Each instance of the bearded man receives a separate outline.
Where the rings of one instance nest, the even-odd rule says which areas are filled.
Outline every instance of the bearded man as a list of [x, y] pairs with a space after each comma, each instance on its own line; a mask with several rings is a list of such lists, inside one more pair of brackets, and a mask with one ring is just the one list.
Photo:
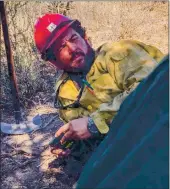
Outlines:
[[[109, 131], [110, 125], [125, 98], [136, 88], [138, 84], [150, 74], [155, 68], [164, 55], [160, 50], [153, 46], [145, 44], [141, 42], [133, 40], [122, 40], [118, 42], [112, 42], [103, 44], [95, 51], [91, 46], [86, 35], [85, 30], [78, 20], [73, 20], [63, 15], [57, 14], [46, 14], [36, 21], [34, 34], [36, 46], [41, 55], [42, 59], [51, 63], [59, 69], [64, 71], [56, 85], [56, 89], [57, 93], [56, 98], [55, 107], [59, 109], [60, 117], [66, 124], [61, 127], [56, 133], [56, 137], [61, 137], [60, 141], [62, 144], [66, 141], [71, 140], [81, 140], [93, 138], [106, 135]], [[61, 150], [59, 154], [64, 156], [68, 154], [69, 150]]]

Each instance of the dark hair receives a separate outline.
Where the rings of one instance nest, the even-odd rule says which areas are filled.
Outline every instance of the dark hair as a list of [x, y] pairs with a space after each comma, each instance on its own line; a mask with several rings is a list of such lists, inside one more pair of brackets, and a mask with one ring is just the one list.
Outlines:
[[82, 27], [80, 22], [78, 20], [74, 20], [76, 21], [72, 24], [71, 28], [72, 26], [72, 30], [73, 29], [80, 34], [80, 36], [84, 38], [85, 36], [85, 28]]

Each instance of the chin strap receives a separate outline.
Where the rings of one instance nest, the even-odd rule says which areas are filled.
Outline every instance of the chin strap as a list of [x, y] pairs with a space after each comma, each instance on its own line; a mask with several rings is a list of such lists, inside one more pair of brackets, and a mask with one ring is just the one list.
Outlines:
[[[85, 85], [82, 80], [82, 77], [84, 80], [84, 78], [83, 74], [68, 73], [69, 76], [65, 79], [62, 82], [58, 88], [56, 92], [55, 98], [54, 101], [54, 107], [58, 109], [76, 108], [77, 108], [81, 107], [86, 108], [82, 106], [79, 102], [83, 92]], [[76, 81], [81, 89], [80, 90], [80, 91], [76, 100], [74, 103], [64, 106], [63, 107], [62, 103], [59, 102], [58, 98], [60, 87], [68, 81], [70, 78], [72, 81]]]
[[[85, 87], [88, 89], [91, 94], [95, 95], [93, 90], [94, 90], [92, 86], [90, 84], [86, 79], [86, 74], [81, 72], [67, 72], [68, 76], [66, 79], [64, 79], [58, 88], [56, 92], [54, 103], [54, 107], [58, 109], [76, 108], [82, 107], [86, 109], [87, 109], [87, 108], [81, 105], [80, 102], [79, 102], [82, 95], [83, 91]], [[68, 81], [66, 80], [69, 80], [70, 78], [71, 80], [76, 82], [80, 88], [80, 91], [76, 100], [74, 103], [69, 105], [63, 106], [62, 103], [59, 102], [58, 98], [60, 87]]]

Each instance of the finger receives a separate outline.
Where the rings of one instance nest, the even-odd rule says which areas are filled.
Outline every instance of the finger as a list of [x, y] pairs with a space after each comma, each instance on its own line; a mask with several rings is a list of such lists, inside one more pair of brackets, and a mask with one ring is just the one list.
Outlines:
[[68, 123], [64, 125], [55, 133], [55, 137], [58, 137], [63, 133], [67, 132], [69, 129], [70, 123]]
[[62, 145], [66, 140], [73, 138], [72, 137], [72, 131], [67, 131], [64, 135], [60, 141]]

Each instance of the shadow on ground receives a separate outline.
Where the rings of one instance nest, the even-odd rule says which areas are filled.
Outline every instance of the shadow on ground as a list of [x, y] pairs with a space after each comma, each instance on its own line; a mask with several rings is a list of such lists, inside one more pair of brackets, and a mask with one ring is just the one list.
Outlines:
[[[50, 149], [48, 144], [52, 139], [57, 129], [63, 125], [63, 122], [60, 120], [57, 111], [46, 106], [42, 106], [30, 113], [33, 115], [37, 113], [37, 109], [41, 115], [42, 121], [42, 129], [36, 131], [29, 134], [19, 135], [6, 135], [1, 133], [1, 185], [3, 189], [34, 189], [39, 188], [43, 189], [47, 188], [54, 189], [52, 188], [67, 189], [72, 188], [74, 184], [78, 179], [80, 175], [84, 162], [80, 162], [72, 157], [68, 157], [67, 159], [59, 159], [55, 156], [51, 154]], [[12, 116], [6, 115], [3, 121], [12, 122], [14, 121]]]

